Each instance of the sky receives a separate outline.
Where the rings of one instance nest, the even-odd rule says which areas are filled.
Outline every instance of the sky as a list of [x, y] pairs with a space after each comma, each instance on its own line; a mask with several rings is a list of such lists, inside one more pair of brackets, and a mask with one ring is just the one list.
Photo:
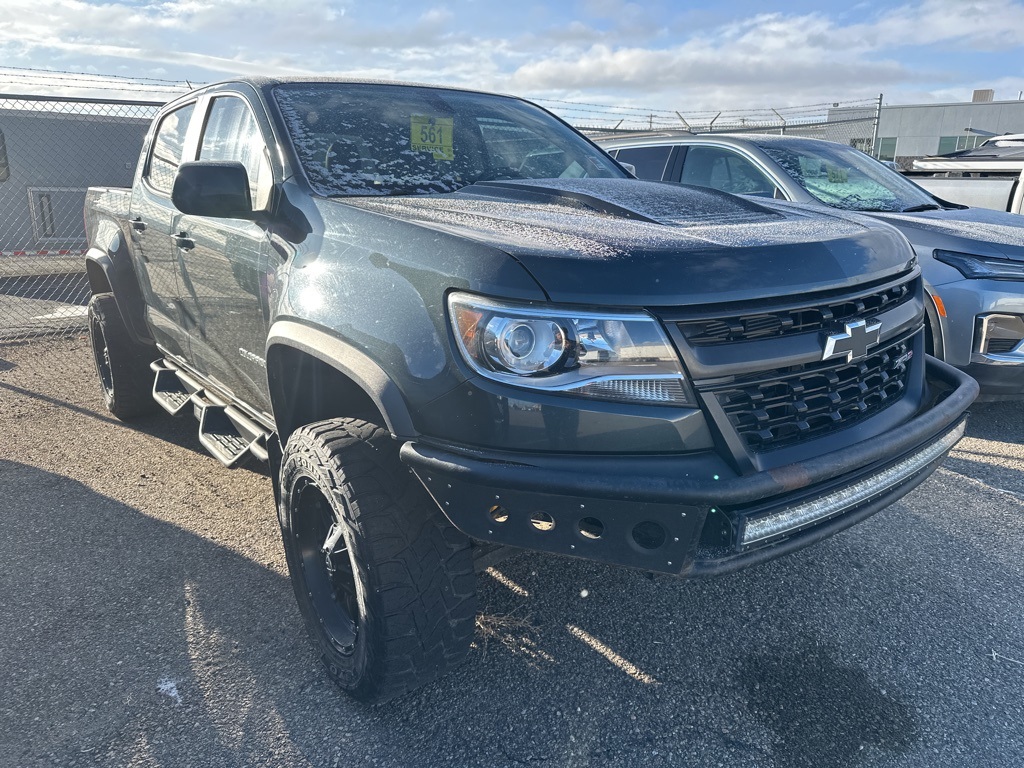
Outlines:
[[[448, 84], [511, 93], [561, 107], [601, 115], [600, 106], [689, 114], [718, 110], [785, 107], [883, 98], [886, 104], [969, 101], [974, 89], [993, 88], [997, 100], [1017, 99], [1024, 86], [1024, 0], [923, 0], [903, 3], [869, 1], [834, 8], [804, 1], [702, 0], [691, 2], [600, 0], [499, 0], [389, 1], [337, 0], [5, 0], [0, 27], [0, 91], [83, 88], [89, 81], [57, 74], [47, 77], [18, 68], [146, 79], [149, 90], [165, 94], [176, 87], [158, 80], [209, 82], [247, 74], [330, 74]], [[139, 89], [123, 80], [114, 87]]]

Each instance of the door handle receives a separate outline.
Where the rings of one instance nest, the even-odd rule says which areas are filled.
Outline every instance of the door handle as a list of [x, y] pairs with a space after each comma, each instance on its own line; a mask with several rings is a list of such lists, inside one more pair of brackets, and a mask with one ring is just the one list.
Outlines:
[[145, 231], [147, 227], [146, 223], [145, 223], [140, 216], [136, 218], [131, 220], [130, 224], [133, 230], [140, 232]]
[[183, 231], [170, 236], [177, 247], [183, 250], [189, 250], [193, 249], [195, 245], [193, 240], [188, 237], [186, 232]]

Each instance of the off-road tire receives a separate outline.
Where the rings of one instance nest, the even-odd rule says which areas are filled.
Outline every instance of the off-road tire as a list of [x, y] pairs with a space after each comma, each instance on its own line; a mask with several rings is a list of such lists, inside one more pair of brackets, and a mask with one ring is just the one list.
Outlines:
[[141, 344], [133, 340], [129, 334], [112, 293], [100, 293], [92, 296], [87, 311], [92, 352], [106, 406], [111, 413], [120, 420], [126, 421], [155, 412], [158, 407], [151, 394], [154, 375], [148, 365], [160, 355], [154, 346]]
[[[354, 699], [370, 703], [381, 702], [431, 682], [465, 657], [474, 633], [476, 608], [475, 576], [470, 540], [449, 523], [414, 476], [399, 460], [397, 447], [386, 429], [365, 420], [345, 418], [309, 424], [295, 431], [287, 441], [281, 465], [279, 515], [291, 580], [303, 617], [331, 678]], [[337, 542], [330, 557], [320, 548], [333, 531]]]

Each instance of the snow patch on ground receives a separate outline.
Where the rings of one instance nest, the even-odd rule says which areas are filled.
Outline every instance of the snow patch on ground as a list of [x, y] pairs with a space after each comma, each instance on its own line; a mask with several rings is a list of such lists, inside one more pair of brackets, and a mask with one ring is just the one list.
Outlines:
[[157, 692], [171, 698], [177, 705], [181, 705], [181, 697], [177, 688], [176, 682], [169, 678], [163, 678], [157, 682]]

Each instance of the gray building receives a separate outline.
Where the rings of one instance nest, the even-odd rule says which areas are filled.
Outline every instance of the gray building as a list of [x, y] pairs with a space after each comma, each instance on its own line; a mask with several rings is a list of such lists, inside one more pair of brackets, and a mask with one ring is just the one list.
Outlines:
[[143, 139], [150, 123], [153, 107], [149, 105], [50, 101], [0, 97], [0, 256], [31, 255], [81, 249], [84, 245], [83, 206], [87, 186], [130, 186]]
[[[883, 160], [895, 160], [908, 170], [914, 159], [972, 148], [990, 136], [1008, 133], [1024, 133], [1024, 100], [1006, 101], [991, 101], [992, 91], [975, 91], [975, 101], [971, 102], [882, 106], [877, 133], [872, 137], [870, 122], [850, 122], [845, 142], [862, 150], [871, 152]], [[830, 109], [828, 115], [829, 122], [843, 122], [865, 118], [866, 109]]]

